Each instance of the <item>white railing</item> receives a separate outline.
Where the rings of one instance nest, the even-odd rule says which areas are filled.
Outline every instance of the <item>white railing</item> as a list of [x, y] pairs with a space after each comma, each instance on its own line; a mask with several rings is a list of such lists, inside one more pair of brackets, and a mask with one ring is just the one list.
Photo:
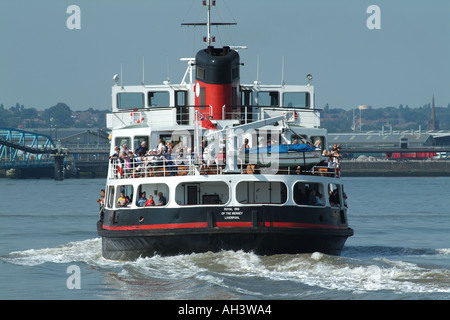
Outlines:
[[[161, 160], [130, 164], [122, 163], [116, 160], [110, 163], [109, 170], [109, 179], [126, 179], [135, 178], [158, 177], [205, 175], [219, 175], [226, 174], [225, 165], [216, 163], [206, 164], [207, 163], [197, 164], [190, 159], [178, 159], [174, 161], [163, 160]], [[281, 167], [273, 171], [268, 170], [265, 168], [250, 164], [237, 164], [240, 169], [239, 174], [267, 174], [290, 175], [311, 175], [318, 176], [339, 178], [339, 167], [315, 166], [308, 170], [303, 170], [297, 167]]]

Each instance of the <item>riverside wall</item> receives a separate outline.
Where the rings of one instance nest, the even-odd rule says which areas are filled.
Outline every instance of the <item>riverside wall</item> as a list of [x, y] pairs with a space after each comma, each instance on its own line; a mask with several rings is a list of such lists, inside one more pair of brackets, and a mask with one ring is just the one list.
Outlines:
[[450, 161], [442, 160], [392, 160], [370, 161], [360, 161], [344, 160], [340, 162], [341, 170], [341, 175], [344, 177], [359, 177], [382, 176], [417, 176], [450, 176]]

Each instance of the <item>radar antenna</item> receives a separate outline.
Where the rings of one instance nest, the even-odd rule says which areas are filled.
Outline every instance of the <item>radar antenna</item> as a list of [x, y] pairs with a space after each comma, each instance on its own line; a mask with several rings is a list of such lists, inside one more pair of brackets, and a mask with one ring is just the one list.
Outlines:
[[211, 15], [210, 13], [211, 7], [216, 5], [216, 1], [214, 0], [203, 0], [203, 6], [207, 6], [207, 22], [193, 23], [183, 23], [180, 25], [195, 26], [207, 26], [207, 36], [203, 38], [203, 42], [207, 43], [210, 47], [211, 43], [215, 42], [215, 37], [211, 35], [211, 26], [226, 25], [235, 25], [238, 23], [229, 23], [211, 22]]

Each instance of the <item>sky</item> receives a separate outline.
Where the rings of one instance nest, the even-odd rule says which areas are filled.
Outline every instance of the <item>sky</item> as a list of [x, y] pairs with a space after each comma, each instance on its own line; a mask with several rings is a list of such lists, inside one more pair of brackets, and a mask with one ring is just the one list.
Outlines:
[[[217, 0], [210, 16], [214, 22], [237, 22], [236, 26], [211, 27], [212, 34], [216, 39], [215, 46], [242, 45], [248, 48], [239, 51], [241, 58], [241, 83], [252, 83], [258, 77], [262, 84], [306, 84], [306, 74], [312, 73], [316, 96], [316, 108], [325, 107], [351, 109], [363, 104], [377, 108], [404, 105], [414, 108], [431, 102], [434, 94], [436, 106], [447, 106], [450, 102], [450, 0], [444, 0], [254, 0]], [[193, 56], [205, 46], [201, 38], [206, 35], [206, 28], [180, 26], [184, 22], [206, 22], [206, 11], [200, 0], [0, 0], [0, 103], [7, 108], [18, 103], [28, 108], [43, 110], [63, 101], [73, 110], [109, 109], [111, 105], [111, 90], [113, 74], [122, 74], [123, 85], [141, 84], [144, 75], [144, 84], [160, 84], [169, 78], [172, 83], [180, 83], [186, 68], [186, 62], [178, 59]], [[68, 9], [73, 5], [79, 6], [79, 15]], [[367, 10], [375, 4], [378, 10]]]

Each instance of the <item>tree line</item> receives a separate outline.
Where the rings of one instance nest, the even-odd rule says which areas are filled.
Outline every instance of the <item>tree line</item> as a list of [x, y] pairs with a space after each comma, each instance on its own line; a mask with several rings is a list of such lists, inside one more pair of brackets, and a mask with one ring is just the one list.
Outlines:
[[[382, 108], [374, 108], [361, 110], [357, 109], [350, 110], [338, 108], [332, 108], [327, 104], [321, 112], [321, 126], [327, 129], [329, 133], [368, 131], [380, 131], [384, 125], [385, 130], [389, 130], [390, 126], [394, 130], [420, 130], [425, 131], [429, 129], [429, 121], [431, 120], [432, 110], [431, 104], [426, 104], [420, 107], [412, 108], [407, 105], [401, 104], [397, 107], [390, 106]], [[435, 107], [435, 116], [440, 130], [450, 130], [450, 104], [446, 107]]]
[[[360, 110], [356, 109], [351, 110], [339, 108], [332, 108], [327, 103], [321, 112], [321, 126], [328, 129], [329, 133], [368, 131], [380, 130], [384, 126], [387, 131], [391, 127], [395, 130], [416, 130], [420, 128], [424, 131], [428, 130], [428, 123], [431, 118], [431, 104], [426, 104], [420, 107], [414, 108], [402, 104], [397, 107], [390, 106], [383, 108], [376, 108]], [[40, 111], [35, 108], [28, 108], [16, 102], [16, 105], [6, 109], [3, 104], [0, 104], [0, 127], [17, 128], [47, 128], [51, 127], [66, 128], [73, 127], [84, 128], [88, 127], [101, 128], [106, 127], [106, 114], [110, 110], [95, 110], [91, 108], [84, 111], [73, 111], [64, 102]], [[447, 107], [435, 107], [435, 115], [441, 130], [450, 130], [450, 102]]]
[[94, 110], [92, 107], [85, 111], [72, 111], [69, 106], [64, 103], [58, 103], [55, 105], [44, 110], [38, 110], [32, 107], [27, 109], [23, 104], [17, 103], [9, 108], [5, 108], [4, 104], [0, 104], [0, 127], [28, 129], [26, 128], [47, 128], [52, 127], [63, 128], [76, 127], [83, 128], [87, 127], [104, 128], [106, 125], [106, 114], [109, 110]]

